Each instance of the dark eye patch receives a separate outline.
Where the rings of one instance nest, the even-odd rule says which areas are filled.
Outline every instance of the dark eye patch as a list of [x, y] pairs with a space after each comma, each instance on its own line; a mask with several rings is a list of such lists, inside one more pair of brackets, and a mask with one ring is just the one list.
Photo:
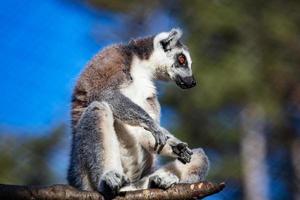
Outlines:
[[180, 65], [184, 65], [186, 62], [186, 58], [184, 54], [179, 54], [177, 58], [178, 62]]
[[171, 50], [169, 46], [169, 42], [167, 41], [162, 41], [160, 42], [165, 52], [167, 52]]

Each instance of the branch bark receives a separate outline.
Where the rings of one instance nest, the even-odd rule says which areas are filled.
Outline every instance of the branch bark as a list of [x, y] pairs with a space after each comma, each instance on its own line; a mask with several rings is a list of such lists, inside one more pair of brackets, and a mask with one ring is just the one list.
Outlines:
[[[37, 186], [26, 186], [10, 185], [0, 184], [0, 199], [11, 199], [18, 200], [16, 199], [29, 200], [37, 199], [42, 200], [47, 200], [51, 199], [56, 200], [66, 200], [70, 199], [75, 200], [104, 200], [104, 197], [100, 193], [96, 192], [81, 191], [75, 188], [68, 185]], [[204, 181], [199, 183], [189, 184], [184, 183], [178, 184], [166, 190], [156, 189], [149, 189], [133, 191], [125, 192], [120, 193], [114, 200], [153, 200], [157, 199], [164, 200], [177, 200], [198, 198], [202, 198], [219, 192], [225, 187], [225, 183], [215, 184], [208, 182]]]

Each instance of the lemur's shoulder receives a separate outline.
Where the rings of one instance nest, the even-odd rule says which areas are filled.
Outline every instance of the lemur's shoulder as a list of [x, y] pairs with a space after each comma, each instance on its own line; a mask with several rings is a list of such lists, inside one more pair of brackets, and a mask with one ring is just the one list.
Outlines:
[[[106, 88], [111, 87], [116, 84], [115, 80], [121, 80], [125, 78], [124, 76], [129, 69], [130, 65], [128, 62], [129, 57], [121, 51], [123, 49], [122, 45], [114, 45], [107, 47], [95, 55], [87, 65], [84, 70], [81, 74], [78, 80], [77, 85], [78, 86], [84, 87], [87, 92], [91, 92], [88, 90], [95, 90], [93, 89], [101, 90]], [[113, 80], [114, 84], [111, 83]]]
[[93, 96], [97, 95], [106, 90], [111, 90], [116, 89], [126, 82], [130, 82], [132, 78], [130, 73], [131, 71], [131, 63], [134, 56], [138, 57], [140, 59], [148, 59], [153, 51], [153, 37], [147, 37], [130, 40], [127, 44], [117, 44], [109, 46], [105, 48], [96, 54], [86, 66], [80, 75], [76, 83], [72, 96], [72, 117], [73, 125], [76, 124], [85, 107], [87, 107], [90, 102], [93, 101]]
[[92, 100], [93, 96], [99, 94], [103, 91], [112, 89], [126, 80], [129, 73], [129, 66], [131, 65], [126, 64], [128, 58], [122, 52], [122, 45], [113, 45], [103, 49], [94, 56], [88, 63], [81, 73], [78, 78], [72, 94], [72, 125], [74, 126], [78, 121], [82, 113]]
[[138, 57], [139, 59], [148, 60], [153, 51], [153, 36], [149, 37], [141, 38], [131, 40], [126, 44], [118, 44], [109, 46], [105, 48], [94, 56], [88, 64], [78, 79], [77, 86], [85, 87], [86, 90], [93, 89], [91, 90], [97, 89], [98, 91], [104, 89], [112, 87], [119, 86], [124, 81], [130, 78], [131, 63], [134, 56]]

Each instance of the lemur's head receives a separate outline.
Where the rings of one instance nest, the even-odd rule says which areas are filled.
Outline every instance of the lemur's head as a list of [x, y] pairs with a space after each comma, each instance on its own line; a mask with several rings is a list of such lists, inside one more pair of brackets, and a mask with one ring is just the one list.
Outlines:
[[154, 52], [155, 58], [158, 62], [158, 69], [160, 72], [161, 78], [175, 81], [177, 85], [184, 89], [191, 88], [195, 86], [196, 82], [193, 76], [191, 67], [192, 61], [189, 53], [187, 47], [182, 44], [179, 40], [181, 38], [182, 34], [181, 30], [177, 29], [173, 29], [169, 32], [164, 32], [160, 33], [154, 37]]

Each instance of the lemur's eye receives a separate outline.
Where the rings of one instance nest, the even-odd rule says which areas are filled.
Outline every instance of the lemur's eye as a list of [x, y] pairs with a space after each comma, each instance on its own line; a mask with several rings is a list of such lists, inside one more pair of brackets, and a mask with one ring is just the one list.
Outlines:
[[185, 55], [181, 54], [177, 57], [179, 64], [183, 65], [181, 64], [185, 64], [186, 60], [186, 59]]

